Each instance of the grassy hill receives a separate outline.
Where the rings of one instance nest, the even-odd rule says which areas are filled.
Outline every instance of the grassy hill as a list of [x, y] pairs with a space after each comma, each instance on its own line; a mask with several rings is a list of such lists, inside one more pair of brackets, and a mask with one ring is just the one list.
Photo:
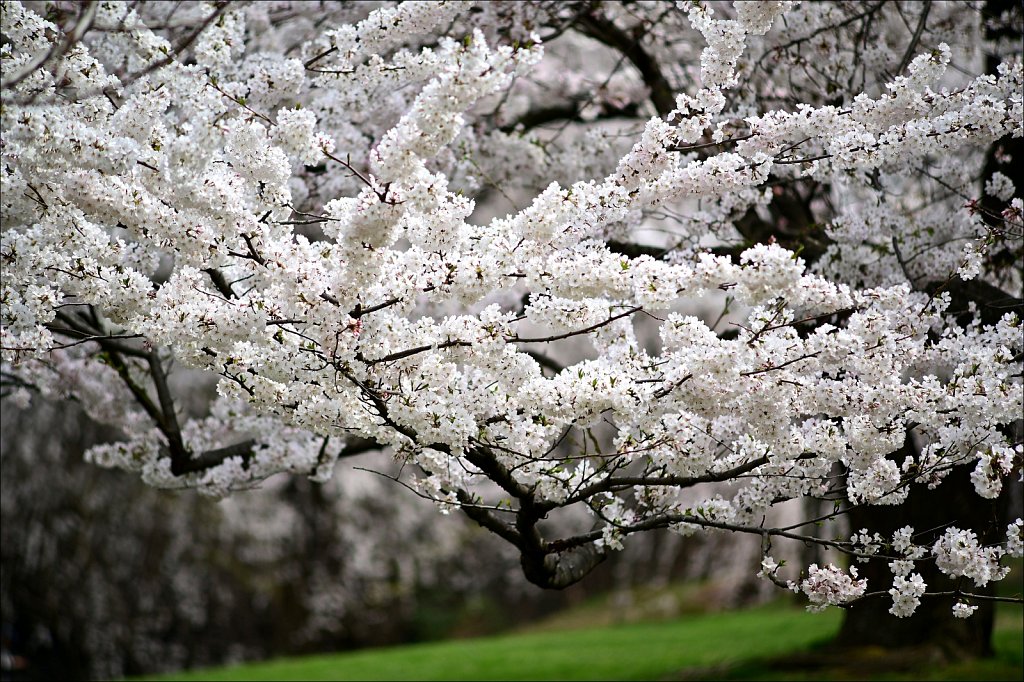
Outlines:
[[[1024, 669], [1024, 625], [1019, 605], [1001, 609], [995, 639], [997, 654], [994, 659], [951, 665], [925, 660], [890, 660], [880, 652], [868, 652], [842, 666], [829, 665], [823, 668], [811, 651], [835, 634], [842, 616], [835, 608], [823, 614], [810, 614], [792, 607], [777, 605], [742, 611], [687, 616], [670, 621], [587, 626], [584, 620], [562, 616], [556, 631], [550, 622], [526, 632], [478, 639], [438, 642], [265, 662], [151, 678], [171, 680], [539, 680], [774, 679], [936, 679], [1021, 680]], [[586, 607], [596, 623], [601, 621], [593, 604]]]

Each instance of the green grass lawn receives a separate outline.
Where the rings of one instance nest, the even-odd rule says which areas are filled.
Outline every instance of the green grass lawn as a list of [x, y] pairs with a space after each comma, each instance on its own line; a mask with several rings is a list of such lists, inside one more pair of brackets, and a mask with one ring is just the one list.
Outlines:
[[761, 681], [774, 680], [830, 680], [835, 681], [858, 680], [985, 680], [1006, 680], [1019, 682], [1024, 676], [1024, 620], [1019, 606], [1000, 608], [993, 639], [995, 654], [993, 658], [953, 663], [937, 663], [926, 658], [896, 657], [878, 648], [869, 648], [857, 653], [857, 658], [838, 665], [835, 661], [822, 664], [826, 659], [816, 656], [814, 651], [793, 652], [775, 659], [756, 658], [728, 666], [703, 670], [696, 668], [680, 671], [674, 679], [751, 680]]
[[[823, 614], [808, 614], [792, 607], [770, 606], [745, 611], [691, 616], [664, 622], [615, 625], [552, 632], [545, 630], [477, 639], [428, 643], [274, 661], [186, 673], [154, 679], [181, 680], [551, 680], [619, 679], [624, 680], [680, 679], [864, 679], [864, 668], [801, 670], [793, 657], [834, 636], [842, 616], [835, 608]], [[1004, 609], [998, 621], [995, 659], [948, 666], [918, 667], [893, 675], [880, 671], [869, 672], [871, 679], [1020, 679], [1024, 663], [1024, 628], [1019, 605]]]

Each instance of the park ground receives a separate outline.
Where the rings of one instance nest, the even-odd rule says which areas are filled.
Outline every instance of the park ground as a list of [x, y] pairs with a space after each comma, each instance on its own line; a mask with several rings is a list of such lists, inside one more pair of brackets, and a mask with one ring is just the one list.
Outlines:
[[634, 594], [625, 608], [619, 595], [600, 596], [524, 629], [496, 636], [453, 640], [286, 659], [149, 678], [168, 680], [685, 680], [1024, 680], [1024, 617], [1020, 604], [999, 605], [994, 643], [995, 657], [951, 664], [932, 654], [905, 652], [896, 657], [882, 650], [867, 649], [839, 659], [828, 650], [827, 641], [837, 632], [842, 615], [837, 608], [813, 615], [786, 601], [745, 610], [677, 615], [666, 619], [658, 614], [665, 602], [684, 602], [693, 597], [693, 585]]

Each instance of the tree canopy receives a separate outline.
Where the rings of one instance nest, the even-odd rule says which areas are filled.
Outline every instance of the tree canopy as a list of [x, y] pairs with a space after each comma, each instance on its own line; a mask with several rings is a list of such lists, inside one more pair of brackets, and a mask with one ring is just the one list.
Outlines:
[[[2, 344], [4, 396], [12, 400], [73, 399], [124, 436], [86, 453], [96, 464], [136, 471], [148, 484], [224, 496], [282, 472], [319, 480], [346, 475], [338, 460], [374, 449], [404, 464], [393, 489], [433, 499], [442, 513], [459, 510], [518, 549], [528, 579], [554, 589], [576, 583], [634, 534], [665, 527], [683, 534], [719, 529], [762, 537], [762, 577], [804, 594], [813, 609], [881, 596], [894, 616], [910, 616], [928, 593], [924, 564], [957, 581], [952, 615], [968, 617], [1022, 549], [1022, 520], [984, 531], [951, 517], [941, 526], [818, 538], [812, 525], [868, 507], [902, 508], [915, 485], [934, 487], [963, 468], [980, 504], [1021, 476], [1022, 269], [1024, 210], [1017, 188], [1022, 120], [1021, 8], [992, 12], [997, 3], [702, 2], [2, 3]], [[852, 557], [851, 566], [780, 567], [771, 554], [780, 537], [818, 543]], [[825, 513], [784, 528], [764, 523], [770, 509], [802, 497], [831, 502]], [[888, 561], [892, 581], [871, 584], [858, 574], [857, 559]], [[217, 386], [213, 400], [200, 399], [207, 378]]]

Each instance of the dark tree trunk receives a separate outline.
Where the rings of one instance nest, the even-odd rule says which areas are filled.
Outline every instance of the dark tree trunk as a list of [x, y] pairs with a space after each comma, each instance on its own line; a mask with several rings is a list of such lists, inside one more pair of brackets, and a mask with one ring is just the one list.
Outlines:
[[[944, 656], [954, 658], [990, 655], [994, 615], [992, 602], [977, 602], [979, 608], [971, 618], [959, 619], [952, 616], [953, 597], [925, 598], [911, 618], [898, 618], [888, 612], [892, 602], [889, 597], [874, 597], [855, 604], [847, 610], [836, 644], [843, 646], [877, 646], [892, 648], [928, 646], [939, 649]], [[1001, 539], [999, 529], [1003, 516], [998, 504], [978, 497], [969, 481], [970, 467], [959, 467], [936, 490], [929, 490], [923, 485], [915, 486], [899, 514], [892, 507], [875, 507], [853, 510], [850, 515], [851, 527], [855, 531], [865, 528], [888, 539], [901, 527], [909, 525], [917, 531], [935, 528], [917, 540], [931, 543], [950, 525], [973, 529], [985, 544]], [[972, 581], [954, 580], [942, 574], [932, 562], [919, 562], [916, 571], [921, 573], [930, 591], [952, 591], [958, 589], [977, 594], [991, 594], [991, 584], [982, 588], [975, 586]], [[892, 586], [893, 576], [885, 560], [873, 560], [857, 566], [861, 574], [868, 579], [869, 591], [885, 590]]]
[[[890, 540], [893, 532], [906, 524], [927, 533], [915, 541], [930, 544], [950, 525], [974, 530], [982, 544], [1001, 543], [1008, 522], [1020, 516], [1021, 485], [1016, 472], [1004, 481], [1005, 489], [998, 500], [985, 500], [977, 495], [970, 480], [971, 465], [957, 468], [935, 491], [921, 485], [914, 486], [906, 503], [901, 508], [881, 507], [853, 510], [849, 516], [852, 532], [866, 528]], [[841, 647], [878, 646], [890, 649], [926, 647], [937, 650], [947, 658], [991, 655], [995, 610], [992, 602], [978, 601], [979, 608], [971, 618], [959, 619], [952, 617], [953, 597], [924, 599], [912, 617], [899, 619], [888, 612], [892, 600], [885, 597], [865, 600], [847, 610], [836, 644]], [[992, 325], [1008, 311], [1023, 315], [1021, 292], [1003, 292], [981, 281], [955, 278], [949, 283], [932, 282], [927, 290], [946, 289], [952, 296], [950, 312], [963, 314], [957, 321], [964, 324], [973, 316], [966, 313], [969, 303], [976, 303], [982, 323]], [[985, 221], [999, 227], [998, 217], [1007, 204], [983, 193], [984, 182], [997, 170], [1010, 174], [1018, 189], [1022, 186], [1019, 160], [1024, 152], [1023, 140], [1007, 136], [990, 146], [978, 191]], [[981, 13], [987, 19], [997, 19], [1011, 12], [1015, 18], [985, 25], [987, 39], [1021, 41], [1019, 0], [986, 0]], [[993, 584], [979, 589], [969, 580], [955, 581], [942, 574], [935, 566], [920, 563], [918, 568], [930, 591], [962, 590], [978, 594], [992, 594]], [[992, 245], [991, 262], [996, 267], [1021, 268], [1021, 253], [1018, 241], [1001, 237]], [[886, 561], [872, 561], [857, 567], [868, 580], [868, 591], [888, 590], [893, 578]], [[986, 72], [995, 75], [999, 60], [993, 55], [986, 56]], [[997, 162], [999, 149], [1013, 157], [1015, 166]], [[1010, 427], [1018, 443], [1024, 431], [1021, 421]], [[896, 459], [915, 453], [905, 450]]]
[[[993, 602], [977, 600], [970, 603], [979, 607], [972, 617], [965, 619], [954, 618], [951, 609], [957, 598], [951, 597], [924, 598], [912, 617], [900, 618], [888, 613], [893, 601], [887, 596], [864, 599], [848, 608], [835, 644], [841, 648], [880, 647], [888, 649], [917, 649], [948, 659], [988, 656], [993, 653], [991, 643], [995, 612]], [[934, 491], [921, 484], [913, 486], [905, 504], [900, 507], [870, 507], [851, 510], [849, 517], [853, 533], [864, 528], [889, 540], [897, 529], [908, 525], [921, 534], [914, 539], [919, 544], [931, 545], [950, 526], [974, 530], [982, 544], [1000, 543], [1006, 530], [1009, 493], [1007, 488], [998, 500], [987, 500], [977, 495], [970, 480], [972, 466], [957, 467]], [[921, 561], [915, 568], [927, 583], [929, 592], [960, 590], [975, 594], [992, 594], [993, 583], [979, 588], [970, 579], [952, 579], [940, 572], [933, 562]], [[861, 576], [868, 578], [868, 591], [887, 591], [892, 585], [893, 577], [886, 560], [874, 560], [856, 565]], [[906, 452], [901, 451], [896, 458], [901, 461]]]

